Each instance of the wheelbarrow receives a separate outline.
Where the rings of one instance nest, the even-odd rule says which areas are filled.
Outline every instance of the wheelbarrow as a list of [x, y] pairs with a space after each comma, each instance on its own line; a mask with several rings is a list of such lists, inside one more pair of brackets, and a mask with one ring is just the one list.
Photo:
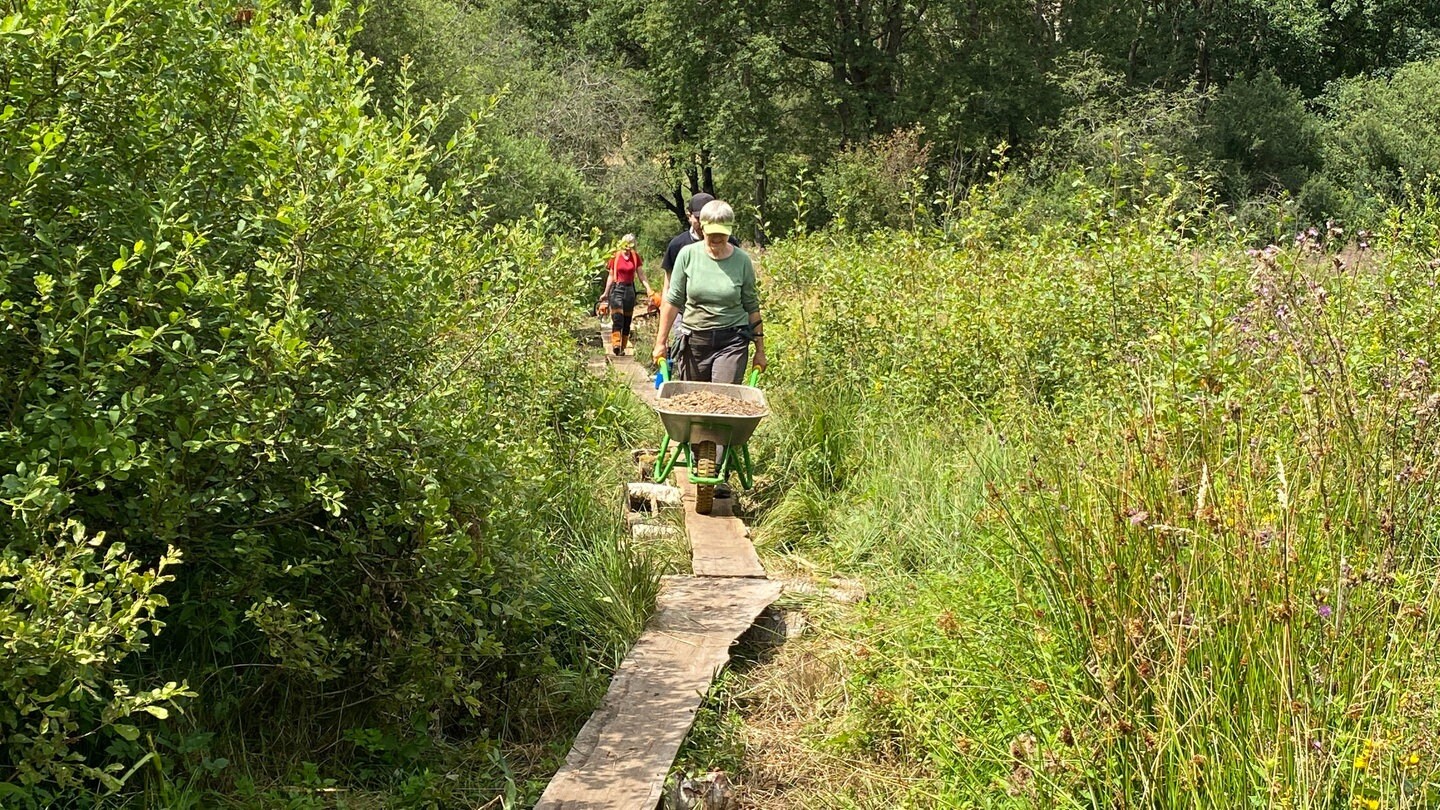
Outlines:
[[[696, 485], [696, 513], [709, 515], [713, 508], [715, 486], [726, 482], [733, 471], [744, 489], [750, 489], [754, 483], [754, 470], [747, 442], [760, 422], [769, 412], [764, 393], [756, 386], [759, 370], [751, 370], [744, 385], [669, 380], [669, 362], [663, 359], [660, 364], [660, 383], [656, 408], [666, 432], [655, 462], [653, 481], [664, 481], [676, 466], [688, 467], [690, 482]], [[759, 405], [766, 410], [759, 415], [739, 415], [690, 412], [667, 407], [665, 400], [698, 391], [705, 391]], [[723, 448], [717, 459], [717, 447]]]

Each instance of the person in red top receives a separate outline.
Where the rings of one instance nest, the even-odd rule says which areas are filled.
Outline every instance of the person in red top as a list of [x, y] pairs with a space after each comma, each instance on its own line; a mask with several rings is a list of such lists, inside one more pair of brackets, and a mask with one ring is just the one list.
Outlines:
[[643, 260], [635, 249], [636, 237], [632, 234], [627, 234], [622, 238], [620, 248], [606, 263], [609, 272], [605, 289], [601, 297], [601, 302], [608, 302], [612, 318], [611, 349], [613, 354], [618, 356], [624, 352], [629, 340], [634, 309], [636, 304], [636, 279], [643, 285], [648, 299], [654, 296], [642, 270]]

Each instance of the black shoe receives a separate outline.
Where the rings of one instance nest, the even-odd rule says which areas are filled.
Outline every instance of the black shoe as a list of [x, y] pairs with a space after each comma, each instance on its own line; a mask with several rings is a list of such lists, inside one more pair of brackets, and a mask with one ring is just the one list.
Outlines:
[[731, 498], [733, 494], [732, 490], [728, 484], [717, 484], [712, 497], [719, 498]]
[[618, 346], [613, 346], [612, 351], [613, 355], [618, 356], [622, 355], [622, 349]]

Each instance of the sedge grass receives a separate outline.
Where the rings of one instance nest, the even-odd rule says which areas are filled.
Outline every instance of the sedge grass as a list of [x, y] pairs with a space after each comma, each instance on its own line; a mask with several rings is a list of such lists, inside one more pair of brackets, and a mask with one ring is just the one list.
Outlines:
[[[965, 264], [968, 274], [994, 279], [994, 287], [915, 301], [899, 317], [924, 334], [883, 335], [807, 283], [844, 287], [851, 277], [772, 254], [771, 272], [795, 262], [796, 311], [774, 318], [778, 344], [794, 347], [795, 364], [770, 380], [776, 415], [763, 432], [762, 548], [818, 576], [862, 578], [868, 601], [835, 617], [833, 657], [843, 674], [802, 722], [790, 724], [809, 806], [1230, 808], [1430, 807], [1440, 800], [1440, 663], [1440, 530], [1434, 520], [1440, 399], [1429, 365], [1434, 303], [1426, 273], [1397, 259], [1331, 263], [1305, 252], [1266, 251], [1251, 264], [1238, 250], [1190, 245], [1177, 258], [1173, 242], [1118, 237], [1101, 247], [1038, 246], [1050, 256], [997, 254]], [[1048, 267], [1133, 273], [1122, 285], [1050, 282]], [[981, 386], [940, 391], [932, 373], [989, 361]], [[735, 686], [741, 694], [797, 677], [802, 659], [781, 655], [775, 667]], [[918, 284], [953, 271], [938, 251], [897, 272]], [[786, 703], [737, 704], [748, 732], [766, 727], [763, 709]], [[745, 768], [771, 773], [753, 756]]]

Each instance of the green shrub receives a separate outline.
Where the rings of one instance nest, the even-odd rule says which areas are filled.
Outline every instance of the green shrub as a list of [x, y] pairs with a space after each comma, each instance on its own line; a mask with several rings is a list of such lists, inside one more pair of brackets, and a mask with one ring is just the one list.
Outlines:
[[[0, 690], [20, 708], [0, 714], [0, 783], [113, 782], [143, 756], [153, 738], [135, 714], [158, 726], [191, 689], [190, 716], [240, 752], [260, 734], [273, 761], [340, 741], [347, 724], [423, 736], [479, 733], [504, 712], [512, 688], [581, 662], [597, 648], [559, 642], [550, 631], [566, 614], [543, 599], [553, 553], [575, 538], [550, 509], [560, 500], [595, 498], [593, 486], [558, 495], [545, 482], [598, 457], [629, 423], [584, 375], [564, 319], [597, 250], [543, 217], [494, 226], [482, 219], [491, 155], [472, 124], [439, 139], [445, 110], [400, 103], [393, 117], [372, 115], [368, 73], [350, 54], [341, 8], [324, 14], [263, 4], [250, 19], [197, 3], [78, 4], [28, 0], [0, 24], [0, 196], [0, 394], [7, 416], [0, 440], [5, 510], [0, 511], [0, 645], [33, 658], [0, 670]], [[646, 613], [656, 570], [643, 556], [619, 554], [605, 571], [650, 584], [614, 612]], [[28, 634], [38, 626], [51, 635], [42, 647]]]
[[13, 784], [32, 786], [49, 780], [64, 788], [92, 781], [117, 789], [142, 762], [116, 761], [98, 768], [87, 761], [86, 753], [110, 744], [130, 755], [140, 735], [136, 714], [165, 719], [179, 700], [196, 694], [175, 681], [137, 692], [123, 675], [126, 656], [142, 650], [163, 626], [155, 614], [168, 603], [158, 590], [173, 578], [164, 571], [179, 558], [163, 555], [150, 570], [141, 566], [120, 543], [107, 543], [103, 534], [89, 535], [79, 523], [70, 522], [44, 531], [46, 542], [34, 553], [21, 555], [13, 545], [0, 552], [0, 632], [4, 653], [0, 658], [0, 731], [6, 739], [8, 780], [0, 783], [0, 796], [25, 794]]
[[[376, 60], [374, 103], [386, 113], [415, 102], [449, 102], [433, 143], [439, 147], [474, 114], [485, 118], [481, 138], [496, 161], [492, 180], [477, 190], [479, 202], [487, 209], [488, 221], [509, 221], [530, 216], [539, 204], [571, 223], [607, 225], [650, 209], [645, 205], [658, 178], [643, 154], [646, 125], [638, 82], [609, 64], [551, 52], [532, 38], [534, 32], [515, 26], [515, 14], [500, 6], [444, 0], [394, 0], [368, 7], [360, 18], [352, 45], [367, 58]], [[622, 233], [633, 225], [617, 224]]]
[[916, 129], [897, 131], [887, 136], [878, 137], [866, 144], [849, 148], [837, 155], [819, 175], [818, 182], [827, 208], [836, 228], [862, 234], [881, 228], [913, 227], [927, 218], [924, 209], [925, 173], [929, 149], [921, 141], [922, 131]]
[[1204, 114], [1206, 137], [1213, 154], [1231, 169], [1232, 197], [1238, 200], [1253, 194], [1281, 190], [1298, 192], [1312, 171], [1320, 166], [1320, 129], [1317, 119], [1306, 109], [1298, 91], [1286, 85], [1270, 71], [1252, 77], [1242, 77], [1231, 82], [1218, 92]]
[[1203, 110], [1212, 93], [1193, 87], [1176, 90], [1131, 87], [1125, 76], [1106, 67], [1094, 54], [1083, 52], [1063, 56], [1050, 76], [1065, 103], [1055, 122], [1046, 128], [1024, 163], [1024, 178], [1012, 172], [1008, 179], [1023, 183], [1026, 191], [1038, 190], [1041, 202], [1060, 209], [1059, 216], [1068, 216], [1072, 188], [1093, 185], [1108, 186], [1117, 198], [1123, 197], [1127, 204], [1142, 204], [1164, 181], [1184, 177], [1185, 183], [1169, 182], [1170, 188], [1188, 191], [1198, 200], [1208, 196], [1209, 189], [1193, 181], [1211, 176], [1215, 169], [1200, 139]]
[[1356, 201], [1351, 209], [1355, 215], [1375, 217], [1386, 204], [1404, 199], [1406, 183], [1420, 188], [1440, 175], [1440, 147], [1433, 135], [1440, 121], [1434, 100], [1440, 89], [1440, 60], [1409, 63], [1389, 76], [1343, 80], [1331, 86], [1322, 100], [1325, 106], [1324, 130], [1325, 174]]

